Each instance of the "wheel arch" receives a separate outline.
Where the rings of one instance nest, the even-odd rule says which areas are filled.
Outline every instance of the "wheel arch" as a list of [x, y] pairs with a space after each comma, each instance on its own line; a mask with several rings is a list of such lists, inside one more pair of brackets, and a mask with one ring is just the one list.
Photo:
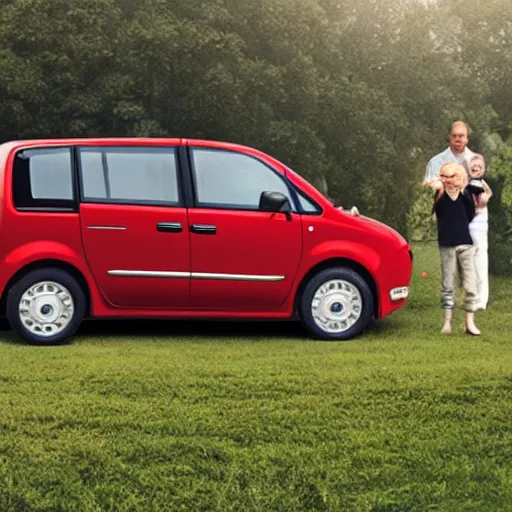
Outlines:
[[326, 269], [336, 267], [342, 267], [349, 268], [359, 274], [369, 286], [373, 300], [373, 309], [372, 313], [375, 318], [378, 318], [379, 306], [379, 300], [376, 282], [368, 270], [361, 264], [349, 258], [330, 258], [318, 263], [314, 266], [303, 276], [295, 293], [294, 304], [294, 311], [297, 316], [300, 316], [300, 311], [299, 302], [305, 287], [311, 278], [318, 273]]
[[73, 265], [64, 261], [56, 259], [43, 259], [29, 263], [21, 268], [10, 278], [5, 287], [0, 302], [0, 315], [5, 317], [6, 311], [6, 300], [10, 290], [18, 281], [30, 271], [46, 268], [56, 268], [68, 272], [77, 282], [84, 293], [86, 300], [85, 316], [88, 317], [91, 311], [91, 291], [86, 279], [80, 270]]

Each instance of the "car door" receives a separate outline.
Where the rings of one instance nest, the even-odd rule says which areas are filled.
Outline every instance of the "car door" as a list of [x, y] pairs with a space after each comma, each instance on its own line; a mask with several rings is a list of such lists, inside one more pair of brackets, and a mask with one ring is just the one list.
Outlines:
[[257, 211], [262, 191], [276, 191], [289, 195], [288, 187], [283, 176], [259, 159], [241, 152], [204, 147], [190, 147], [189, 152], [195, 197], [194, 207], [189, 210], [189, 220], [191, 251], [191, 307], [210, 310], [252, 312], [273, 311], [281, 305], [290, 291], [300, 261], [302, 249], [301, 215]]
[[81, 188], [80, 218], [83, 244], [88, 264], [104, 297], [113, 305], [124, 308], [136, 308], [179, 309], [189, 307], [190, 265], [190, 251], [187, 212], [183, 205], [180, 191], [176, 147], [144, 147], [95, 147], [79, 147], [78, 154]]

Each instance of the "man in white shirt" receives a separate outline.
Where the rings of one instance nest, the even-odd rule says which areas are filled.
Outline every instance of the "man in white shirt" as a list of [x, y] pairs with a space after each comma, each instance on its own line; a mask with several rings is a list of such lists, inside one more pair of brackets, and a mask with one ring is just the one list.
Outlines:
[[439, 171], [442, 165], [453, 162], [463, 165], [469, 175], [469, 163], [474, 153], [467, 147], [469, 132], [468, 126], [461, 120], [453, 122], [451, 126], [449, 147], [445, 150], [431, 158], [427, 166], [423, 184], [434, 186], [439, 179]]

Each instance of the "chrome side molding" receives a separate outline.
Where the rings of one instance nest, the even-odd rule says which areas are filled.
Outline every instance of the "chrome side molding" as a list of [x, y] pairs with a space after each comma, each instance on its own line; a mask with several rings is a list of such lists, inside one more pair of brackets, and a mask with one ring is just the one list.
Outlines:
[[101, 230], [127, 230], [127, 226], [116, 226], [98, 225], [91, 225], [86, 227], [88, 228], [86, 229]]
[[155, 271], [133, 270], [108, 270], [108, 275], [119, 277], [133, 277], [156, 278], [164, 278], [168, 279], [179, 278], [187, 278], [205, 280], [222, 280], [245, 281], [268, 282], [275, 282], [284, 280], [286, 276], [268, 275], [234, 274], [216, 273], [185, 272], [173, 271]]

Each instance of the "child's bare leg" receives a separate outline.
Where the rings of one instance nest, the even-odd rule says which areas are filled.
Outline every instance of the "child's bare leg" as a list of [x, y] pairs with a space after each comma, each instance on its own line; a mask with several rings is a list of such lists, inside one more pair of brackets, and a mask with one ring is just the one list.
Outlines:
[[441, 330], [441, 334], [451, 334], [452, 330], [452, 326], [451, 324], [453, 312], [453, 309], [444, 309], [444, 321], [443, 326]]

